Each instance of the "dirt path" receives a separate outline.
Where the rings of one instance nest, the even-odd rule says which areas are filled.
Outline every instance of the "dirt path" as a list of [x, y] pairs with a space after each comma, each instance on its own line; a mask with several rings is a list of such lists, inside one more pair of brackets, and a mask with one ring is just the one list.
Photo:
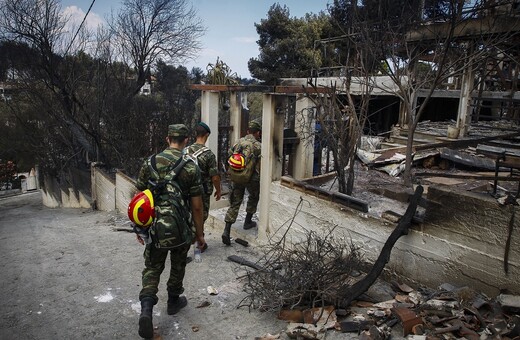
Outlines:
[[[0, 339], [139, 339], [137, 332], [137, 323], [140, 307], [137, 297], [140, 289], [140, 274], [143, 267], [142, 253], [143, 247], [136, 242], [133, 234], [115, 229], [125, 226], [126, 218], [114, 214], [96, 211], [75, 209], [49, 209], [42, 206], [40, 193], [32, 193], [0, 200], [0, 255], [2, 259], [2, 276], [0, 334]], [[165, 283], [169, 266], [163, 272], [159, 295], [159, 303], [154, 310], [154, 324], [157, 328], [158, 339], [253, 339], [257, 336], [279, 333], [286, 328], [286, 323], [278, 320], [271, 314], [236, 307], [245, 295], [236, 276], [245, 273], [237, 265], [226, 260], [227, 256], [234, 254], [255, 260], [253, 248], [245, 248], [238, 245], [226, 248], [220, 241], [220, 233], [208, 231], [206, 238], [210, 247], [203, 255], [203, 263], [189, 263], [184, 288], [190, 304], [177, 316], [167, 316], [166, 311], [166, 294]], [[209, 295], [206, 290], [209, 285], [219, 290], [219, 295]], [[209, 306], [201, 308], [195, 308], [207, 301]]]

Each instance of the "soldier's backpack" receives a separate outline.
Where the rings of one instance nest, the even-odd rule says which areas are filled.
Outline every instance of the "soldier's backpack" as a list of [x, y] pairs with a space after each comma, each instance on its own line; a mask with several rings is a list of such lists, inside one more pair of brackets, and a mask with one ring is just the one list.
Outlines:
[[231, 155], [228, 160], [228, 174], [232, 182], [239, 184], [245, 184], [249, 183], [252, 176], [255, 170], [256, 160], [255, 162], [254, 147], [253, 142], [249, 140], [241, 138], [232, 148], [231, 151]]
[[177, 180], [178, 175], [187, 162], [193, 160], [183, 155], [176, 162], [171, 154], [166, 153], [160, 154], [169, 160], [170, 164], [165, 175], [159, 174], [156, 162], [156, 155], [152, 156], [149, 161], [149, 165], [151, 174], [150, 182], [155, 204], [155, 219], [150, 229], [150, 236], [156, 248], [167, 249], [171, 249], [191, 244], [194, 236], [194, 231], [192, 228], [192, 222], [191, 209], [188, 201], [183, 196], [182, 192]]
[[[186, 151], [187, 156], [191, 158], [191, 159], [195, 164], [199, 165], [198, 161], [198, 157], [204, 153], [210, 150], [207, 146], [203, 146], [203, 147], [193, 152], [190, 146], [185, 149]], [[204, 192], [207, 193], [211, 192], [209, 187], [208, 189], [208, 184], [204, 179], [202, 182]]]
[[205, 152], [209, 150], [211, 150], [206, 146], [204, 146], [198, 150], [194, 152], [191, 152], [191, 148], [189, 146], [187, 149], [187, 153], [198, 166], [198, 157]]

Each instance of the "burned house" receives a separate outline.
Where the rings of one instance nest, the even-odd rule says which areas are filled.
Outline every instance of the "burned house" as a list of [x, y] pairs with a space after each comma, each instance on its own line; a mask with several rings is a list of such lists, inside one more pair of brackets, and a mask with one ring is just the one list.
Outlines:
[[[416, 109], [423, 104], [421, 116], [414, 131], [410, 134], [410, 111], [403, 100], [403, 86], [389, 76], [370, 76], [371, 109], [377, 112], [367, 122], [373, 135], [381, 139], [377, 147], [357, 156], [362, 164], [358, 178], [387, 166], [393, 167], [392, 175], [368, 175], [357, 184], [358, 195], [348, 196], [331, 190], [335, 173], [314, 176], [331, 169], [316, 171], [316, 160], [325, 146], [316, 147], [316, 106], [312, 96], [329, 96], [332, 89], [360, 97], [364, 94], [363, 79], [352, 76], [348, 85], [343, 77], [300, 79], [287, 79], [277, 86], [192, 85], [192, 89], [202, 90], [202, 118], [213, 130], [218, 131], [219, 93], [226, 92], [230, 99], [230, 126], [242, 126], [241, 99], [247, 92], [263, 92], [263, 123], [261, 183], [258, 232], [251, 236], [261, 244], [281, 230], [302, 199], [306, 202], [292, 218], [296, 221], [290, 232], [295, 242], [310, 230], [319, 231], [331, 225], [337, 226], [338, 237], [347, 237], [362, 248], [369, 263], [377, 258], [385, 241], [404, 212], [414, 188], [404, 187], [397, 178], [407, 142], [412, 137], [413, 183], [426, 189], [409, 233], [396, 243], [386, 269], [415, 283], [436, 286], [446, 282], [462, 286], [468, 285], [494, 296], [504, 289], [519, 294], [520, 259], [518, 229], [520, 224], [515, 216], [520, 178], [518, 171], [520, 164], [518, 120], [520, 116], [519, 68], [518, 64], [520, 19], [514, 14], [503, 17], [481, 17], [465, 21], [463, 26], [451, 31], [452, 39], [465, 50], [460, 69], [431, 88], [416, 89], [411, 102]], [[424, 24], [408, 34], [408, 44], [433, 44], [449, 31], [445, 23]], [[495, 50], [477, 63], [467, 62], [473, 58], [472, 48], [482, 48], [482, 40], [504, 34], [500, 46], [494, 45]], [[220, 146], [216, 135], [210, 135], [209, 145], [217, 155]], [[240, 129], [231, 129], [229, 143], [240, 138]], [[298, 114], [304, 115], [306, 119], [294, 119]], [[215, 225], [224, 222], [214, 218]], [[405, 85], [409, 79], [400, 77]], [[329, 163], [321, 157], [320, 164]], [[426, 61], [429, 56], [425, 54], [421, 58]], [[241, 232], [237, 226], [232, 232]]]

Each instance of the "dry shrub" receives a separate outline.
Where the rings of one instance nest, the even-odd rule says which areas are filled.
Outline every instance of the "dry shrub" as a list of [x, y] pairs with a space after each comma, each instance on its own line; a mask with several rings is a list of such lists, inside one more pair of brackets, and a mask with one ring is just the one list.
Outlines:
[[306, 308], [333, 304], [344, 297], [339, 294], [352, 284], [352, 272], [359, 269], [362, 265], [359, 249], [353, 245], [349, 237], [342, 237], [333, 232], [337, 227], [330, 227], [323, 235], [313, 231], [306, 231], [302, 241], [290, 244], [287, 240], [287, 234], [294, 221], [294, 216], [289, 226], [282, 236], [277, 240], [271, 239], [267, 246], [262, 247], [264, 254], [259, 263], [264, 268], [260, 270], [251, 270], [244, 276], [245, 282], [244, 288], [247, 294], [239, 307], [244, 306], [269, 311], [278, 311], [284, 308]]

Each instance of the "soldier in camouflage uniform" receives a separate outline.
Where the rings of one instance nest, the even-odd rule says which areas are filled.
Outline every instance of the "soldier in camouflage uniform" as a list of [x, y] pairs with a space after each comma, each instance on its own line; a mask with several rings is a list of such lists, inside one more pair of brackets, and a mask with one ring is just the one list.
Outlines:
[[195, 128], [196, 134], [196, 140], [194, 144], [190, 145], [187, 149], [187, 154], [192, 155], [190, 156], [196, 155], [198, 165], [201, 171], [202, 183], [204, 190], [203, 196], [204, 214], [204, 221], [206, 221], [209, 215], [210, 198], [215, 188], [215, 192], [214, 196], [216, 201], [219, 201], [221, 197], [221, 180], [218, 171], [217, 163], [215, 154], [208, 148], [205, 145], [209, 136], [211, 131], [208, 125], [200, 121]]
[[[152, 308], [158, 301], [157, 295], [160, 276], [165, 267], [165, 262], [169, 251], [170, 253], [171, 268], [169, 279], [167, 283], [168, 296], [167, 311], [169, 315], [174, 314], [187, 305], [187, 298], [180, 295], [184, 292], [183, 283], [187, 254], [190, 247], [190, 243], [171, 249], [156, 248], [153, 242], [147, 245], [144, 252], [145, 268], [142, 273], [142, 288], [139, 295], [141, 303], [141, 314], [139, 320], [139, 335], [145, 338], [153, 338]], [[201, 249], [205, 246], [205, 241], [203, 235], [203, 208], [202, 197], [203, 189], [201, 183], [200, 171], [194, 162], [187, 162], [176, 179], [184, 197], [191, 208], [192, 216], [195, 232], [195, 237]], [[157, 171], [162, 177], [171, 169], [170, 165], [171, 159], [177, 160], [182, 156], [182, 152], [188, 141], [189, 130], [182, 124], [169, 125], [167, 141], [169, 147], [155, 156]], [[142, 165], [136, 185], [139, 190], [151, 189], [150, 179], [152, 178], [149, 165], [150, 158]], [[138, 241], [143, 244], [143, 240], [138, 236]]]
[[[232, 182], [232, 188], [229, 200], [230, 204], [225, 217], [225, 229], [222, 235], [222, 242], [227, 245], [231, 245], [230, 234], [231, 225], [236, 221], [246, 188], [249, 194], [246, 210], [246, 218], [243, 227], [246, 230], [256, 227], [256, 222], [252, 221], [252, 217], [256, 211], [259, 199], [260, 187], [260, 175], [261, 139], [262, 128], [260, 122], [256, 120], [250, 122], [247, 135], [238, 140], [235, 146], [240, 144], [242, 140], [247, 140], [253, 142], [253, 154], [254, 156], [251, 161], [255, 162], [255, 170], [252, 175], [250, 181], [245, 185]], [[230, 155], [234, 152], [230, 149]]]

